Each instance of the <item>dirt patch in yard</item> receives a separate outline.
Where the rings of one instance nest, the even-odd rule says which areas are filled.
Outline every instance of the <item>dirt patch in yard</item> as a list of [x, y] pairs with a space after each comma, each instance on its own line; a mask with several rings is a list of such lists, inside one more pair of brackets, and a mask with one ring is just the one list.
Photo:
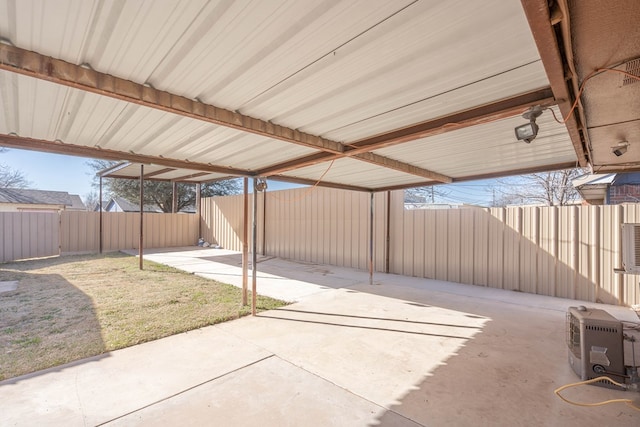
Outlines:
[[[16, 290], [0, 293], [0, 380], [13, 377], [182, 332], [240, 317], [250, 313], [250, 307], [241, 306], [241, 290], [233, 286], [186, 273], [166, 266], [145, 261], [145, 270], [139, 271], [137, 258], [118, 253], [106, 255], [90, 255], [52, 258], [0, 264], [0, 282], [18, 281]], [[258, 310], [275, 308], [287, 304], [271, 298], [258, 296]]]

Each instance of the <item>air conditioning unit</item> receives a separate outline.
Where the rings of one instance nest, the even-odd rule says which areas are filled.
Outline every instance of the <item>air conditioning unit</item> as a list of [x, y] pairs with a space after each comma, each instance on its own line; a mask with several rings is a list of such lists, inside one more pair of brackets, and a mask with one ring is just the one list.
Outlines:
[[623, 268], [625, 273], [640, 274], [640, 224], [635, 224], [630, 223], [626, 224], [622, 224], [622, 260]]
[[[635, 353], [635, 341], [631, 343], [631, 354], [625, 361], [625, 345], [624, 340], [630, 335], [626, 335], [623, 323], [603, 310], [581, 306], [579, 307], [569, 307], [566, 326], [569, 364], [577, 375], [584, 381], [600, 377], [607, 377], [619, 383], [639, 385], [640, 381], [638, 377], [638, 364]], [[603, 380], [595, 384], [616, 389], [623, 389], [608, 381]]]

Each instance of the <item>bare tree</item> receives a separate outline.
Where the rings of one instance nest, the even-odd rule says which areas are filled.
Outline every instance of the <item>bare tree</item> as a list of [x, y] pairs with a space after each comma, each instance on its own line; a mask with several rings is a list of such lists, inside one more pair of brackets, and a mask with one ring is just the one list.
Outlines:
[[[157, 206], [164, 212], [172, 212], [173, 206], [173, 195], [172, 182], [144, 181], [144, 203]], [[106, 193], [113, 197], [119, 196], [134, 203], [139, 203], [139, 179], [114, 179], [108, 178], [103, 181]], [[218, 195], [238, 194], [241, 189], [238, 179], [202, 184], [201, 197], [208, 197]], [[178, 194], [176, 211], [189, 207], [195, 206], [196, 196], [195, 184], [183, 183], [177, 183], [177, 190]], [[86, 163], [96, 172], [112, 166], [119, 162], [93, 159]], [[98, 185], [95, 180], [94, 186]]]
[[92, 191], [89, 193], [85, 194], [84, 198], [83, 199], [84, 203], [88, 210], [92, 210], [98, 205], [99, 201], [98, 193], [96, 191]]
[[571, 204], [581, 199], [571, 182], [575, 179], [586, 172], [582, 169], [568, 169], [559, 171], [529, 174], [502, 180], [500, 180], [498, 186], [492, 189], [494, 197], [493, 205], [498, 206], [532, 204], [537, 204], [551, 206], [559, 206]]
[[[0, 163], [0, 187], [7, 188], [25, 188], [30, 187], [31, 183], [22, 172], [9, 166], [5, 164]], [[5, 148], [0, 146], [0, 153], [6, 152], [8, 150]]]
[[427, 186], [423, 187], [418, 187], [405, 190], [405, 194], [404, 201], [406, 205], [413, 205], [413, 207], [418, 207], [427, 204], [434, 204], [439, 201], [439, 199], [447, 197], [449, 192], [435, 186]]

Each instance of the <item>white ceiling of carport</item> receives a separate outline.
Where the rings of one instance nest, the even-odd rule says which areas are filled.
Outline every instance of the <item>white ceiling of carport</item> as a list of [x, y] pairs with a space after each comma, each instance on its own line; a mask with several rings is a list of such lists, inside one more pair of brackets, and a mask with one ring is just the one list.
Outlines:
[[[0, 36], [11, 41], [15, 46], [77, 64], [88, 64], [95, 70], [297, 130], [348, 144], [368, 137], [550, 86], [520, 3], [508, 1], [322, 1], [136, 1], [114, 2], [60, 0], [55, 2], [0, 0]], [[122, 152], [184, 160], [244, 170], [251, 172], [320, 151], [147, 107], [2, 71], [0, 81], [3, 108], [0, 114], [0, 133]], [[568, 135], [561, 126], [545, 121], [540, 138], [530, 145], [515, 142], [513, 128], [522, 118], [498, 121], [373, 151], [456, 179], [556, 165], [577, 160]], [[322, 182], [373, 189], [420, 184], [425, 178], [352, 159], [336, 160]], [[284, 172], [280, 176], [317, 181], [330, 164], [326, 162]]]

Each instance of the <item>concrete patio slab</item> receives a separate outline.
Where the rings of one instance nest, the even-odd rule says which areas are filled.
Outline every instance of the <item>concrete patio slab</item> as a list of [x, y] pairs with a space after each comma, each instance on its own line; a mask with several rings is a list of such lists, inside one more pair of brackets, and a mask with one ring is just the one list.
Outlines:
[[[188, 391], [162, 404], [154, 405], [110, 423], [109, 426], [131, 426], [140, 425], [167, 426], [203, 426], [208, 425], [231, 426], [288, 426], [297, 427], [303, 425], [332, 426], [363, 426], [368, 425], [387, 410], [381, 407], [275, 356], [237, 371], [233, 372], [217, 381], [213, 381]], [[414, 427], [420, 425], [397, 414], [391, 414], [384, 425]]]
[[270, 353], [261, 348], [210, 327], [131, 347], [44, 371], [0, 382], [0, 425], [40, 425], [73, 426], [98, 425], [166, 398], [200, 384], [269, 357]]
[[[0, 425], [207, 425], [404, 426], [541, 426], [640, 426], [640, 412], [621, 403], [591, 408], [574, 406], [561, 401], [552, 393], [558, 386], [579, 381], [567, 363], [565, 316], [567, 306], [583, 304], [603, 308], [621, 319], [638, 321], [630, 309], [480, 287], [376, 273], [374, 285], [369, 285], [367, 272], [321, 265], [262, 258], [257, 290], [269, 289], [275, 297], [299, 301], [286, 307], [119, 351], [68, 366], [0, 383]], [[196, 250], [173, 250], [144, 256], [201, 274], [229, 278], [238, 287], [242, 282], [238, 254]], [[581, 403], [620, 398], [639, 398], [638, 394], [590, 386], [565, 391], [568, 397]]]

